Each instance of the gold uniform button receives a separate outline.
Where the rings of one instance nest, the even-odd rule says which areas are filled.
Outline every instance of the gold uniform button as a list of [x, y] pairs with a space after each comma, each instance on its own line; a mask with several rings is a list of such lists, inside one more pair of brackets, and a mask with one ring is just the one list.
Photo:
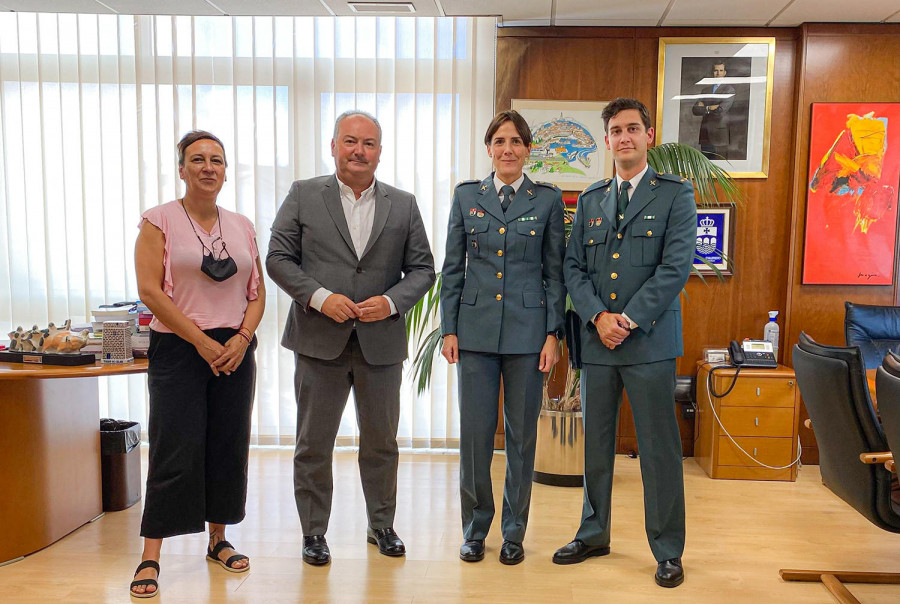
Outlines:
[[502, 235], [503, 234], [504, 234], [506, 230], [505, 227], [501, 227], [498, 232]]
[[614, 259], [618, 259], [620, 256], [621, 255], [617, 252], [612, 255], [613, 260]]
[[533, 236], [537, 233], [533, 230], [531, 230], [530, 233]]
[[614, 292], [610, 294], [610, 299], [615, 300], [617, 296]]
[[502, 299], [502, 295], [501, 294], [497, 294], [496, 296], [496, 300], [499, 301], [503, 300]]
[[593, 238], [592, 240], [591, 238], [588, 243], [591, 244], [595, 243], [594, 242]]
[[621, 240], [623, 238], [623, 234], [622, 233], [618, 233], [617, 236], [617, 238]]
[[501, 279], [503, 275], [502, 276], [502, 272], [498, 272], [496, 275], [497, 278], [500, 279]]
[[655, 326], [656, 321], [652, 321], [651, 324], [651, 326]]
[[503, 250], [498, 250], [497, 252], [497, 256], [500, 257], [504, 256], [503, 255]]
[[612, 273], [611, 274], [611, 278], [615, 280], [616, 279], [618, 278], [618, 274], [614, 272]]
[[652, 231], [650, 230], [648, 230], [646, 234], [647, 234], [648, 237], [652, 236]]

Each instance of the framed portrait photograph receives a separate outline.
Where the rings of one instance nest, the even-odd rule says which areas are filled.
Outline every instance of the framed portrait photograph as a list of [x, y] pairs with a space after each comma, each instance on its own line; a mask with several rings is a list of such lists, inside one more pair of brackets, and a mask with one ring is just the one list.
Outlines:
[[528, 123], [532, 133], [532, 143], [530, 155], [524, 166], [524, 171], [532, 181], [544, 181], [552, 183], [564, 191], [581, 191], [594, 182], [613, 175], [612, 157], [606, 148], [601, 113], [608, 102], [589, 102], [522, 99], [512, 99], [510, 108], [519, 112]]
[[677, 142], [695, 147], [734, 178], [766, 178], [768, 173], [775, 38], [661, 38], [659, 47], [656, 143]]
[[722, 275], [732, 275], [733, 257], [734, 223], [733, 218], [734, 208], [730, 206], [720, 207], [697, 207], [697, 233], [694, 264], [694, 268], [701, 274], [715, 274], [717, 269]]
[[897, 235], [898, 193], [900, 186], [900, 103], [813, 103], [810, 130], [810, 148], [802, 283], [828, 285], [891, 285], [893, 281]]

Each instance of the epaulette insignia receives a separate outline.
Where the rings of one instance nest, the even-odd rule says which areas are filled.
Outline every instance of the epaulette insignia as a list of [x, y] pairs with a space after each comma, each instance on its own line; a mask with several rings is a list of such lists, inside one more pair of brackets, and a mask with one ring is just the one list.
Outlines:
[[664, 173], [660, 173], [656, 176], [660, 179], [672, 182], [682, 183], [687, 181], [688, 179], [680, 175]]
[[475, 179], [472, 179], [468, 180], [464, 180], [459, 182], [456, 186], [458, 187], [463, 185], [474, 184], [480, 183], [482, 181]]
[[[555, 190], [560, 190], [557, 186], [552, 183], [547, 182], [543, 181], [535, 181], [535, 183], [534, 184], [546, 187]], [[533, 194], [529, 190], [529, 195]]]
[[605, 188], [611, 183], [611, 179], [607, 178], [600, 181], [595, 182], [583, 191], [583, 194], [596, 190], [600, 189]]

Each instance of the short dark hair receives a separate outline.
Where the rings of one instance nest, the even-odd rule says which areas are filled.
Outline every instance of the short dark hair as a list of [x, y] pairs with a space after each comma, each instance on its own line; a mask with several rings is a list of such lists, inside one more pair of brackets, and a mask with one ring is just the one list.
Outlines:
[[188, 147], [199, 140], [211, 140], [218, 144], [222, 149], [223, 160], [227, 168], [227, 158], [225, 152], [224, 146], [219, 138], [207, 131], [199, 130], [193, 130], [184, 135], [177, 145], [178, 153], [178, 160], [179, 166], [184, 166], [185, 160], [185, 152]]
[[494, 135], [503, 123], [508, 121], [512, 122], [524, 145], [530, 147], [532, 140], [531, 130], [526, 121], [516, 110], [506, 110], [498, 113], [492, 120], [487, 129], [484, 139], [484, 143], [489, 146]]
[[608, 133], [608, 124], [610, 119], [618, 115], [621, 111], [634, 109], [638, 111], [645, 129], [649, 130], [651, 127], [651, 120], [649, 111], [645, 105], [640, 101], [633, 98], [619, 97], [608, 104], [603, 110], [601, 115], [604, 125], [604, 131]]

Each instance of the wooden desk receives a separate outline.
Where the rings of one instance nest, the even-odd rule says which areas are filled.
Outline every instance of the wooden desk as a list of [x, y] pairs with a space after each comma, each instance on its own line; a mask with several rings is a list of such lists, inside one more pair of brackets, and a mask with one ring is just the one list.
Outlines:
[[100, 364], [72, 367], [9, 363], [0, 363], [0, 483], [0, 564], [42, 549], [98, 516], [102, 513], [99, 424], [99, 392], [96, 377], [147, 372], [147, 359], [139, 359], [129, 364]]

